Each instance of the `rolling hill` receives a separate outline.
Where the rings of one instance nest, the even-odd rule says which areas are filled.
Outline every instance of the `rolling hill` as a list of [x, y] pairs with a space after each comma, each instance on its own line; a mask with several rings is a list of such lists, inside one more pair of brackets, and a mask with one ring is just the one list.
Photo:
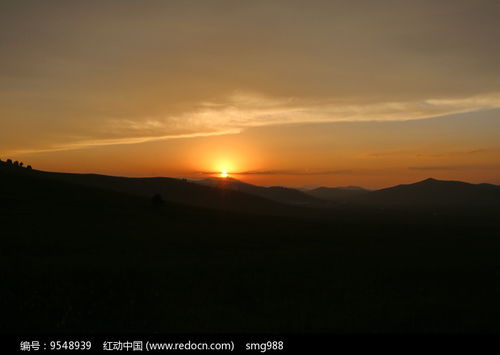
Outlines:
[[345, 187], [320, 187], [310, 190], [306, 190], [305, 193], [314, 197], [335, 202], [344, 202], [355, 196], [358, 196], [369, 192], [369, 190], [360, 187], [354, 186], [349, 186]]
[[246, 183], [233, 178], [207, 178], [196, 182], [202, 185], [214, 187], [219, 189], [223, 189], [235, 191], [240, 191], [282, 203], [307, 207], [326, 207], [328, 204], [325, 200], [305, 193], [296, 189], [279, 186], [274, 186], [268, 187], [258, 186]]
[[30, 176], [35, 178], [61, 182], [67, 184], [72, 184], [128, 194], [128, 195], [149, 198], [157, 194], [161, 195], [164, 201], [192, 206], [246, 213], [274, 215], [301, 215], [305, 212], [301, 207], [277, 202], [257, 195], [241, 191], [212, 187], [190, 182], [184, 179], [179, 179], [162, 177], [140, 178], [119, 177], [93, 174], [80, 174], [48, 172], [9, 167], [3, 166], [0, 170], [5, 174], [12, 174], [20, 176]]

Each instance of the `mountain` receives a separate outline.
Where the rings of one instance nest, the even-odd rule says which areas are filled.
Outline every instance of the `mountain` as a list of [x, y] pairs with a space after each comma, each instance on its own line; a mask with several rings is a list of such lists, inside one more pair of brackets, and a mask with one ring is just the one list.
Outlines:
[[0, 172], [4, 174], [23, 176], [29, 176], [38, 180], [42, 179], [77, 185], [128, 194], [129, 195], [150, 198], [157, 194], [161, 195], [162, 199], [169, 202], [182, 204], [191, 206], [245, 213], [296, 216], [304, 214], [303, 208], [284, 204], [247, 192], [228, 189], [221, 189], [190, 182], [185, 179], [180, 179], [160, 177], [146, 178], [136, 178], [120, 177], [92, 174], [82, 174], [47, 172], [16, 167], [9, 167], [4, 163], [0, 163]]
[[275, 186], [267, 187], [253, 185], [231, 178], [210, 178], [195, 182], [179, 179], [162, 177], [142, 178], [132, 178], [90, 174], [79, 174], [47, 172], [13, 166], [0, 162], [0, 173], [28, 176], [122, 193], [133, 196], [150, 198], [158, 193], [167, 202], [191, 206], [244, 213], [287, 216], [306, 216], [336, 218], [342, 218], [347, 215], [351, 218], [356, 215], [373, 211], [389, 210], [401, 213], [425, 211], [423, 212], [480, 215], [495, 215], [500, 211], [500, 186], [488, 184], [474, 184], [457, 181], [442, 181], [430, 178], [413, 184], [407, 184], [371, 191], [356, 187], [344, 187], [332, 188], [322, 187], [306, 192], [291, 188]]
[[474, 184], [457, 181], [443, 181], [430, 178], [413, 184], [404, 184], [379, 190], [369, 192], [350, 198], [349, 202], [354, 205], [370, 206], [380, 208], [402, 209], [406, 210], [411, 209], [415, 210], [427, 209], [431, 209], [435, 211], [466, 211], [477, 214], [493, 212], [496, 213], [500, 207], [500, 186], [489, 184]]
[[370, 191], [360, 187], [354, 186], [348, 186], [344, 187], [320, 187], [310, 190], [306, 190], [305, 193], [311, 196], [321, 199], [328, 200], [336, 202], [343, 202], [355, 196], [358, 196], [369, 192]]
[[239, 191], [262, 197], [271, 200], [282, 203], [293, 205], [311, 207], [324, 207], [329, 204], [325, 200], [305, 193], [296, 189], [278, 186], [265, 187], [248, 184], [233, 178], [209, 178], [198, 181], [199, 184], [225, 190]]

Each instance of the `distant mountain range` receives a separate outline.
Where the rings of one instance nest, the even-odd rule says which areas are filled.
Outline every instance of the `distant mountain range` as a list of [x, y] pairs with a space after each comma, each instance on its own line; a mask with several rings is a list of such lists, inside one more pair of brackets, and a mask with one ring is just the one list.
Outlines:
[[304, 192], [311, 196], [322, 199], [337, 202], [343, 202], [347, 201], [353, 197], [363, 195], [370, 192], [370, 190], [355, 186], [348, 186], [344, 187], [319, 187], [314, 189], [308, 190]]
[[358, 187], [320, 187], [309, 191], [277, 186], [267, 187], [253, 185], [231, 178], [210, 178], [194, 182], [182, 179], [160, 177], [148, 178], [132, 178], [90, 174], [77, 174], [46, 172], [11, 166], [3, 162], [0, 165], [0, 174], [19, 174], [38, 179], [45, 179], [90, 187], [150, 198], [156, 194], [160, 194], [164, 200], [185, 205], [247, 213], [294, 216], [301, 215], [333, 215], [341, 211], [359, 210], [426, 211], [434, 213], [496, 214], [500, 209], [500, 186], [489, 184], [473, 184], [456, 181], [443, 181], [432, 179], [427, 179], [420, 182], [371, 191]]
[[416, 183], [400, 185], [354, 196], [349, 202], [353, 204], [383, 208], [402, 209], [423, 209], [446, 210], [450, 211], [455, 210], [467, 210], [480, 212], [487, 208], [500, 208], [500, 186], [489, 184], [474, 184], [457, 181], [443, 181], [429, 178]]
[[274, 186], [268, 187], [258, 186], [246, 183], [233, 178], [209, 178], [197, 181], [197, 183], [206, 186], [208, 186], [220, 189], [225, 189], [235, 191], [239, 191], [258, 196], [281, 203], [309, 207], [315, 207], [326, 206], [327, 202], [320, 196], [315, 196], [296, 189], [279, 186]]
[[406, 211], [411, 210], [420, 211], [427, 210], [433, 212], [463, 212], [480, 213], [494, 211], [500, 208], [500, 186], [489, 184], [474, 184], [457, 181], [442, 181], [430, 178], [416, 183], [395, 186], [378, 190], [368, 190], [357, 186], [335, 187], [321, 187], [309, 190], [301, 190], [278, 186], [266, 187], [256, 186], [233, 179], [223, 178], [209, 178], [197, 182], [200, 184], [224, 190], [241, 191], [285, 204], [306, 207], [341, 209], [361, 208], [365, 209]]

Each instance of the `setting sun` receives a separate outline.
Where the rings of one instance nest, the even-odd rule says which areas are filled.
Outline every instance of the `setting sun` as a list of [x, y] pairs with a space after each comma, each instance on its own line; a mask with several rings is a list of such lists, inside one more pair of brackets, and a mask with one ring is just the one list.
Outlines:
[[227, 171], [223, 171], [220, 173], [220, 177], [225, 178], [227, 178], [229, 175]]

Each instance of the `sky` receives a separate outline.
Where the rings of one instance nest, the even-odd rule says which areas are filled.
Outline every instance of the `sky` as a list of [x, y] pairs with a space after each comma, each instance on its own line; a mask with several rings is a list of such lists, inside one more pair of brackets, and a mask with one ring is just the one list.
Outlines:
[[358, 185], [374, 188], [412, 182], [428, 177], [500, 184], [500, 45], [500, 3], [496, 1], [355, 1], [239, 1], [235, 0], [177, 1], [93, 1], [4, 1], [0, 2], [0, 157], [22, 160], [38, 169], [74, 172], [92, 172], [126, 176], [172, 176], [202, 178], [226, 169], [233, 178], [265, 185], [314, 186]]

